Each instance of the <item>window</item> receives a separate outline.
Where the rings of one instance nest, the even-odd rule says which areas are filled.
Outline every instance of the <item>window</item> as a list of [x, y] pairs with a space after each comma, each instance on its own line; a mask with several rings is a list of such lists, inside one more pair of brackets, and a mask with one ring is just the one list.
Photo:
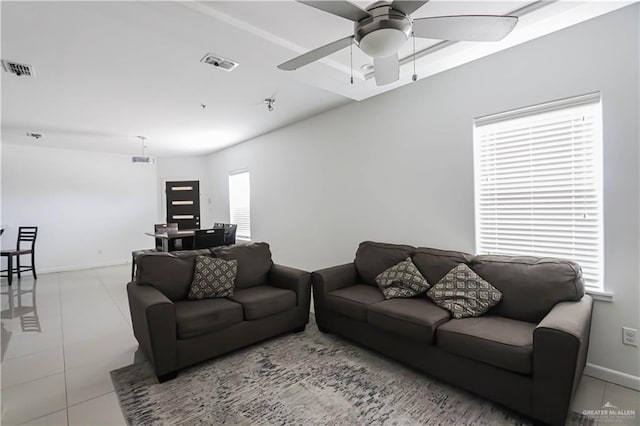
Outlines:
[[231, 223], [239, 225], [236, 232], [238, 238], [247, 240], [251, 239], [250, 209], [250, 176], [248, 171], [237, 173], [229, 175], [229, 195], [230, 217]]
[[586, 285], [593, 290], [602, 290], [603, 261], [602, 200], [602, 115], [599, 94], [591, 94], [476, 119], [474, 132], [476, 241], [478, 253], [492, 254], [548, 256], [572, 259], [582, 266]]

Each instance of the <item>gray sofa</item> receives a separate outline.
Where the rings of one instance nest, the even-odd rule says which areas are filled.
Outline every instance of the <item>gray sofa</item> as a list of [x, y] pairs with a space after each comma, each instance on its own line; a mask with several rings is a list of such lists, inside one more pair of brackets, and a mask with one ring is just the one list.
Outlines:
[[[538, 421], [555, 425], [564, 424], [573, 394], [579, 382], [586, 360], [592, 311], [592, 297], [585, 295], [581, 269], [577, 264], [564, 260], [547, 258], [492, 256], [474, 256], [464, 253], [403, 245], [364, 242], [358, 248], [354, 262], [313, 272], [312, 279], [316, 320], [321, 331], [329, 331], [352, 340], [438, 378], [490, 399]], [[448, 311], [440, 308], [423, 295], [412, 298], [386, 300], [374, 281], [376, 275], [410, 256], [413, 262], [431, 285], [435, 284], [455, 266], [463, 262], [503, 293], [501, 301], [484, 315], [476, 318], [452, 319]]]
[[[153, 366], [160, 382], [176, 377], [177, 370], [253, 343], [290, 331], [302, 332], [308, 321], [311, 289], [310, 273], [279, 265], [273, 264], [269, 247], [265, 242], [219, 247], [212, 249], [149, 253], [141, 255], [137, 260], [138, 265], [136, 279], [127, 285], [128, 297], [134, 334], [141, 348]], [[228, 298], [187, 300], [188, 289], [193, 278], [194, 264], [197, 255], [214, 256], [227, 260], [236, 259], [238, 264], [234, 295]]]

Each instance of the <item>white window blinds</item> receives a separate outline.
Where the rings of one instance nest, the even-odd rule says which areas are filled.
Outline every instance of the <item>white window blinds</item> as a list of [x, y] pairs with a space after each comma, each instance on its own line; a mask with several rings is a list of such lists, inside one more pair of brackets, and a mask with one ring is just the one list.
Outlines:
[[494, 254], [547, 256], [572, 259], [582, 265], [586, 286], [601, 291], [603, 271], [602, 198], [602, 118], [599, 94], [592, 94], [487, 117], [476, 120], [474, 132], [476, 205], [476, 244], [478, 253]]
[[250, 210], [250, 177], [249, 172], [242, 172], [229, 175], [229, 195], [230, 217], [231, 223], [238, 225], [236, 233], [238, 238], [243, 239], [250, 239], [251, 235]]

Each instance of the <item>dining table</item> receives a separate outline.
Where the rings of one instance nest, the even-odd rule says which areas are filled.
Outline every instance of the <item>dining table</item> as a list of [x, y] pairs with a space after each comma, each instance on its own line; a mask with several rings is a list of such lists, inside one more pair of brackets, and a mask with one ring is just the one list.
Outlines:
[[161, 243], [156, 247], [164, 252], [168, 252], [183, 249], [190, 249], [192, 245], [193, 237], [197, 229], [182, 229], [180, 230], [172, 230], [165, 232], [151, 233], [153, 232], [145, 232], [145, 235], [153, 237]]

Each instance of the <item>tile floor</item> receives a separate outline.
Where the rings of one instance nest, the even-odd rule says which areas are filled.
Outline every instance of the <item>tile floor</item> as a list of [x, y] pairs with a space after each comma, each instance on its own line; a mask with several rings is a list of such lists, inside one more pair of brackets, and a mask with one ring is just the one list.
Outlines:
[[[1, 386], [2, 409], [1, 424], [6, 425], [28, 424], [37, 425], [119, 425], [125, 423], [108, 371], [142, 360], [142, 356], [136, 353], [138, 344], [132, 334], [125, 286], [130, 273], [129, 264], [72, 272], [42, 274], [36, 283], [29, 274], [9, 289], [4, 278], [1, 284], [1, 335], [2, 339]], [[633, 409], [640, 413], [640, 393], [614, 384], [584, 376], [573, 404], [573, 410], [598, 409], [608, 401], [620, 408]], [[638, 424], [638, 417], [630, 424]]]
[[137, 343], [132, 333], [125, 287], [130, 270], [128, 265], [62, 273], [42, 274], [36, 282], [28, 275], [9, 289], [4, 278], [1, 287], [1, 303], [2, 361], [1, 370], [2, 424], [79, 425], [101, 424], [106, 425], [125, 424], [109, 374], [110, 370], [130, 364], [136, 360]]

